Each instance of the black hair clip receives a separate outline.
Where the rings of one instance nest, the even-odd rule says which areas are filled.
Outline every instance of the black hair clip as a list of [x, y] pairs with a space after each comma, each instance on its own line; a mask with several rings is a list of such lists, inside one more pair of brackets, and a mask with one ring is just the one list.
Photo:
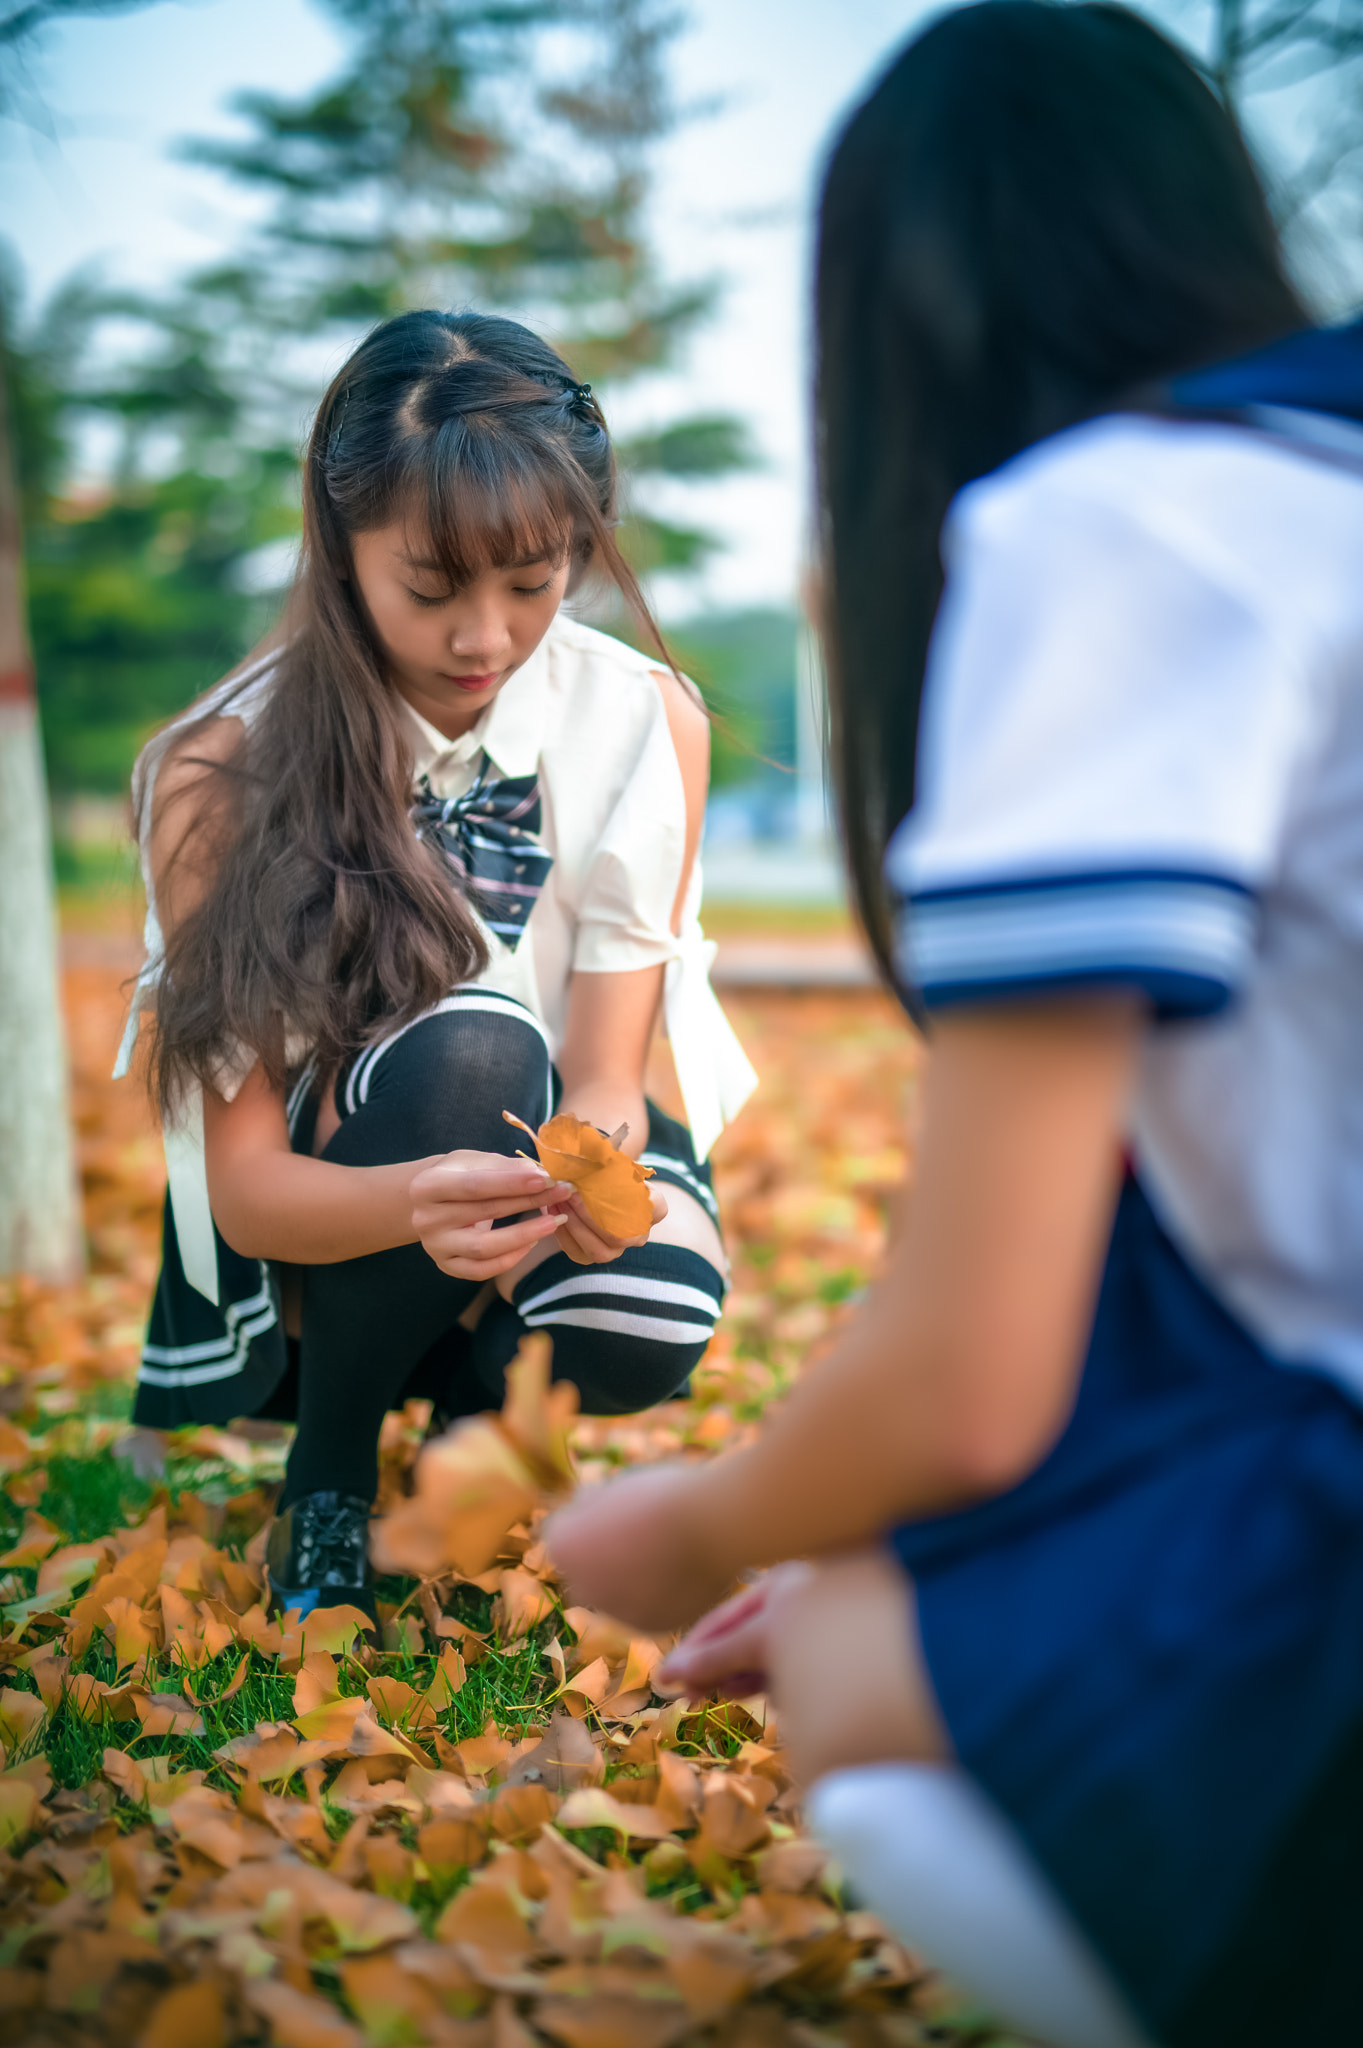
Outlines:
[[569, 408], [580, 417], [599, 423], [601, 418], [599, 405], [594, 396], [590, 383], [579, 383], [569, 387]]

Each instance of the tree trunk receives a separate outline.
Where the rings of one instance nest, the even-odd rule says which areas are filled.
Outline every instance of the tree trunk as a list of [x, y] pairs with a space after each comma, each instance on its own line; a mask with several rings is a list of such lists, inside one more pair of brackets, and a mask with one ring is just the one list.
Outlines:
[[0, 377], [0, 1275], [23, 1273], [54, 1280], [74, 1277], [82, 1264], [82, 1240], [68, 1107], [65, 1041], [59, 998], [57, 946], [49, 818], [27, 628], [20, 519], [3, 381]]

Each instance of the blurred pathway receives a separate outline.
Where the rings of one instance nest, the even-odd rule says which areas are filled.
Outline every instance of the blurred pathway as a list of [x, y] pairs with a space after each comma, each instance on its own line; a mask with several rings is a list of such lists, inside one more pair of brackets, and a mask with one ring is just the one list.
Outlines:
[[861, 937], [850, 933], [735, 937], [720, 940], [712, 974], [717, 989], [859, 989], [876, 987], [878, 978], [871, 956]]
[[[791, 934], [778, 932], [768, 936], [757, 934], [720, 938], [712, 975], [717, 988], [729, 989], [859, 989], [876, 987], [878, 978], [869, 951], [857, 935], [846, 933]], [[133, 931], [68, 930], [62, 937], [62, 964], [66, 970], [102, 970], [111, 975], [135, 975], [142, 959], [141, 936]]]

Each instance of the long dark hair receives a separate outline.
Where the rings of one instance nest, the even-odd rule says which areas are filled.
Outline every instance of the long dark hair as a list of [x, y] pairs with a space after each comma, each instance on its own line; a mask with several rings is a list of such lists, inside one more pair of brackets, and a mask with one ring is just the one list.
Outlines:
[[941, 590], [940, 526], [955, 493], [1044, 436], [1116, 405], [1130, 391], [1282, 335], [1308, 317], [1287, 278], [1264, 194], [1236, 124], [1189, 61], [1153, 27], [1117, 5], [985, 0], [939, 19], [898, 56], [838, 139], [825, 179], [818, 233], [816, 434], [833, 761], [847, 858], [858, 906], [881, 964], [889, 972], [890, 930], [880, 871], [888, 837], [912, 804], [919, 707], [928, 643]]
[[[416, 838], [410, 819], [412, 753], [377, 644], [351, 579], [351, 538], [405, 516], [429, 529], [431, 555], [454, 588], [482, 570], [527, 559], [572, 560], [570, 584], [592, 566], [610, 575], [666, 661], [666, 650], [614, 537], [616, 466], [599, 405], [550, 346], [516, 322], [472, 313], [411, 312], [379, 326], [353, 354], [321, 400], [303, 472], [303, 550], [263, 704], [231, 759], [204, 759], [176, 859], [190, 855], [209, 880], [205, 900], [168, 935], [162, 967], [151, 1083], [163, 1109], [173, 1109], [191, 1076], [210, 1083], [242, 1045], [261, 1060], [273, 1086], [284, 1083], [286, 1026], [327, 1068], [353, 1052], [386, 1023], [413, 1018], [486, 965], [486, 943], [444, 860]], [[237, 691], [229, 688], [176, 743], [187, 757], [214, 717], [232, 715]], [[242, 690], [259, 666], [242, 671]]]

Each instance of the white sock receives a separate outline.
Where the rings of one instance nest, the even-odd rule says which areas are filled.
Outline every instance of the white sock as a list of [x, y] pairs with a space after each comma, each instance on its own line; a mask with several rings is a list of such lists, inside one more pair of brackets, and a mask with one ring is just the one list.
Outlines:
[[1057, 2048], [1151, 2048], [1084, 1937], [1009, 1824], [965, 1772], [954, 1766], [895, 1763], [840, 1769], [816, 1781], [805, 1803], [810, 1826], [826, 1843], [866, 1903], [895, 1934], [999, 2016]]

